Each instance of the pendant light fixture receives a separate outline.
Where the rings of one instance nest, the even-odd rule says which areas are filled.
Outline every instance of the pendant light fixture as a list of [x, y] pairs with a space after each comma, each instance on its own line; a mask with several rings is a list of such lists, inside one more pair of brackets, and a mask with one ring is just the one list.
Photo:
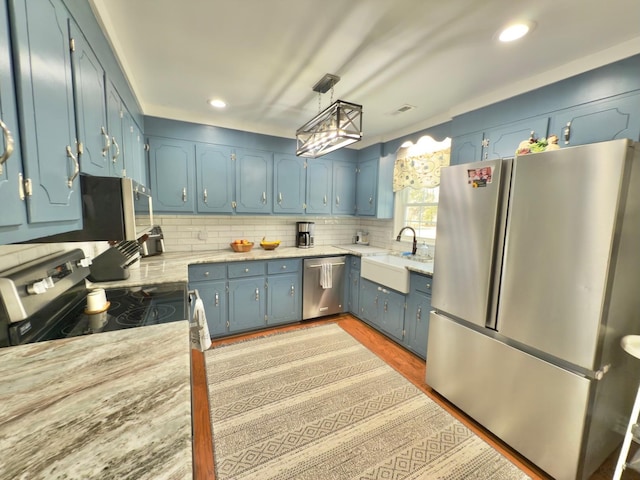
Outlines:
[[[361, 140], [362, 136], [362, 106], [352, 103], [340, 100], [333, 102], [333, 87], [341, 79], [338, 75], [326, 74], [313, 86], [313, 91], [318, 92], [318, 114], [296, 131], [297, 145], [296, 155], [305, 157], [316, 158]], [[331, 105], [324, 110], [320, 112], [320, 103], [321, 95], [331, 90]]]

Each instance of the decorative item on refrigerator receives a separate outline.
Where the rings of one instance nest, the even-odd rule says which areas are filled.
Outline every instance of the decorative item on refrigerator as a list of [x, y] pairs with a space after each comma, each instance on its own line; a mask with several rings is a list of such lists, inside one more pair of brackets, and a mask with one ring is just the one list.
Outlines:
[[201, 351], [207, 350], [211, 345], [210, 333], [208, 328], [204, 306], [204, 305], [196, 289], [195, 294], [196, 298], [194, 304], [192, 318], [190, 322], [190, 334], [191, 348]]
[[320, 280], [320, 284], [323, 289], [332, 289], [332, 263], [325, 263], [321, 265]]

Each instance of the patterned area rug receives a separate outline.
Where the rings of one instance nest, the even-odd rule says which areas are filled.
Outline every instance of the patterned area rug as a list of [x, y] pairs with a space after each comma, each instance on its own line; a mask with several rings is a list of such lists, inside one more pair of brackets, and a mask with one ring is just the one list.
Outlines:
[[205, 351], [217, 480], [274, 479], [327, 480], [334, 479], [524, 479], [529, 477], [337, 325], [332, 324], [283, 333], [216, 348]]

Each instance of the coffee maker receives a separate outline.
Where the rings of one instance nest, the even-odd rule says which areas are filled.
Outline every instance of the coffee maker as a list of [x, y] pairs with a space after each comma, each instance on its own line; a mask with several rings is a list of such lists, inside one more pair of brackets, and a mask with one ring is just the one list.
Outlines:
[[297, 222], [297, 237], [296, 244], [298, 248], [310, 248], [314, 246], [314, 229], [315, 225], [314, 222]]

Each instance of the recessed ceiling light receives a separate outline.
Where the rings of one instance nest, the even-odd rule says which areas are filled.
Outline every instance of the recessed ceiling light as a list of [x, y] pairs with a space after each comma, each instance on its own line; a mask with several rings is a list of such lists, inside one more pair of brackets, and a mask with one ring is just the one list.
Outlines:
[[228, 105], [223, 100], [217, 99], [213, 99], [208, 102], [212, 107], [221, 109], [226, 107]]
[[521, 38], [527, 34], [532, 28], [533, 24], [529, 22], [522, 22], [520, 23], [512, 24], [501, 31], [498, 38], [502, 42], [510, 42]]

